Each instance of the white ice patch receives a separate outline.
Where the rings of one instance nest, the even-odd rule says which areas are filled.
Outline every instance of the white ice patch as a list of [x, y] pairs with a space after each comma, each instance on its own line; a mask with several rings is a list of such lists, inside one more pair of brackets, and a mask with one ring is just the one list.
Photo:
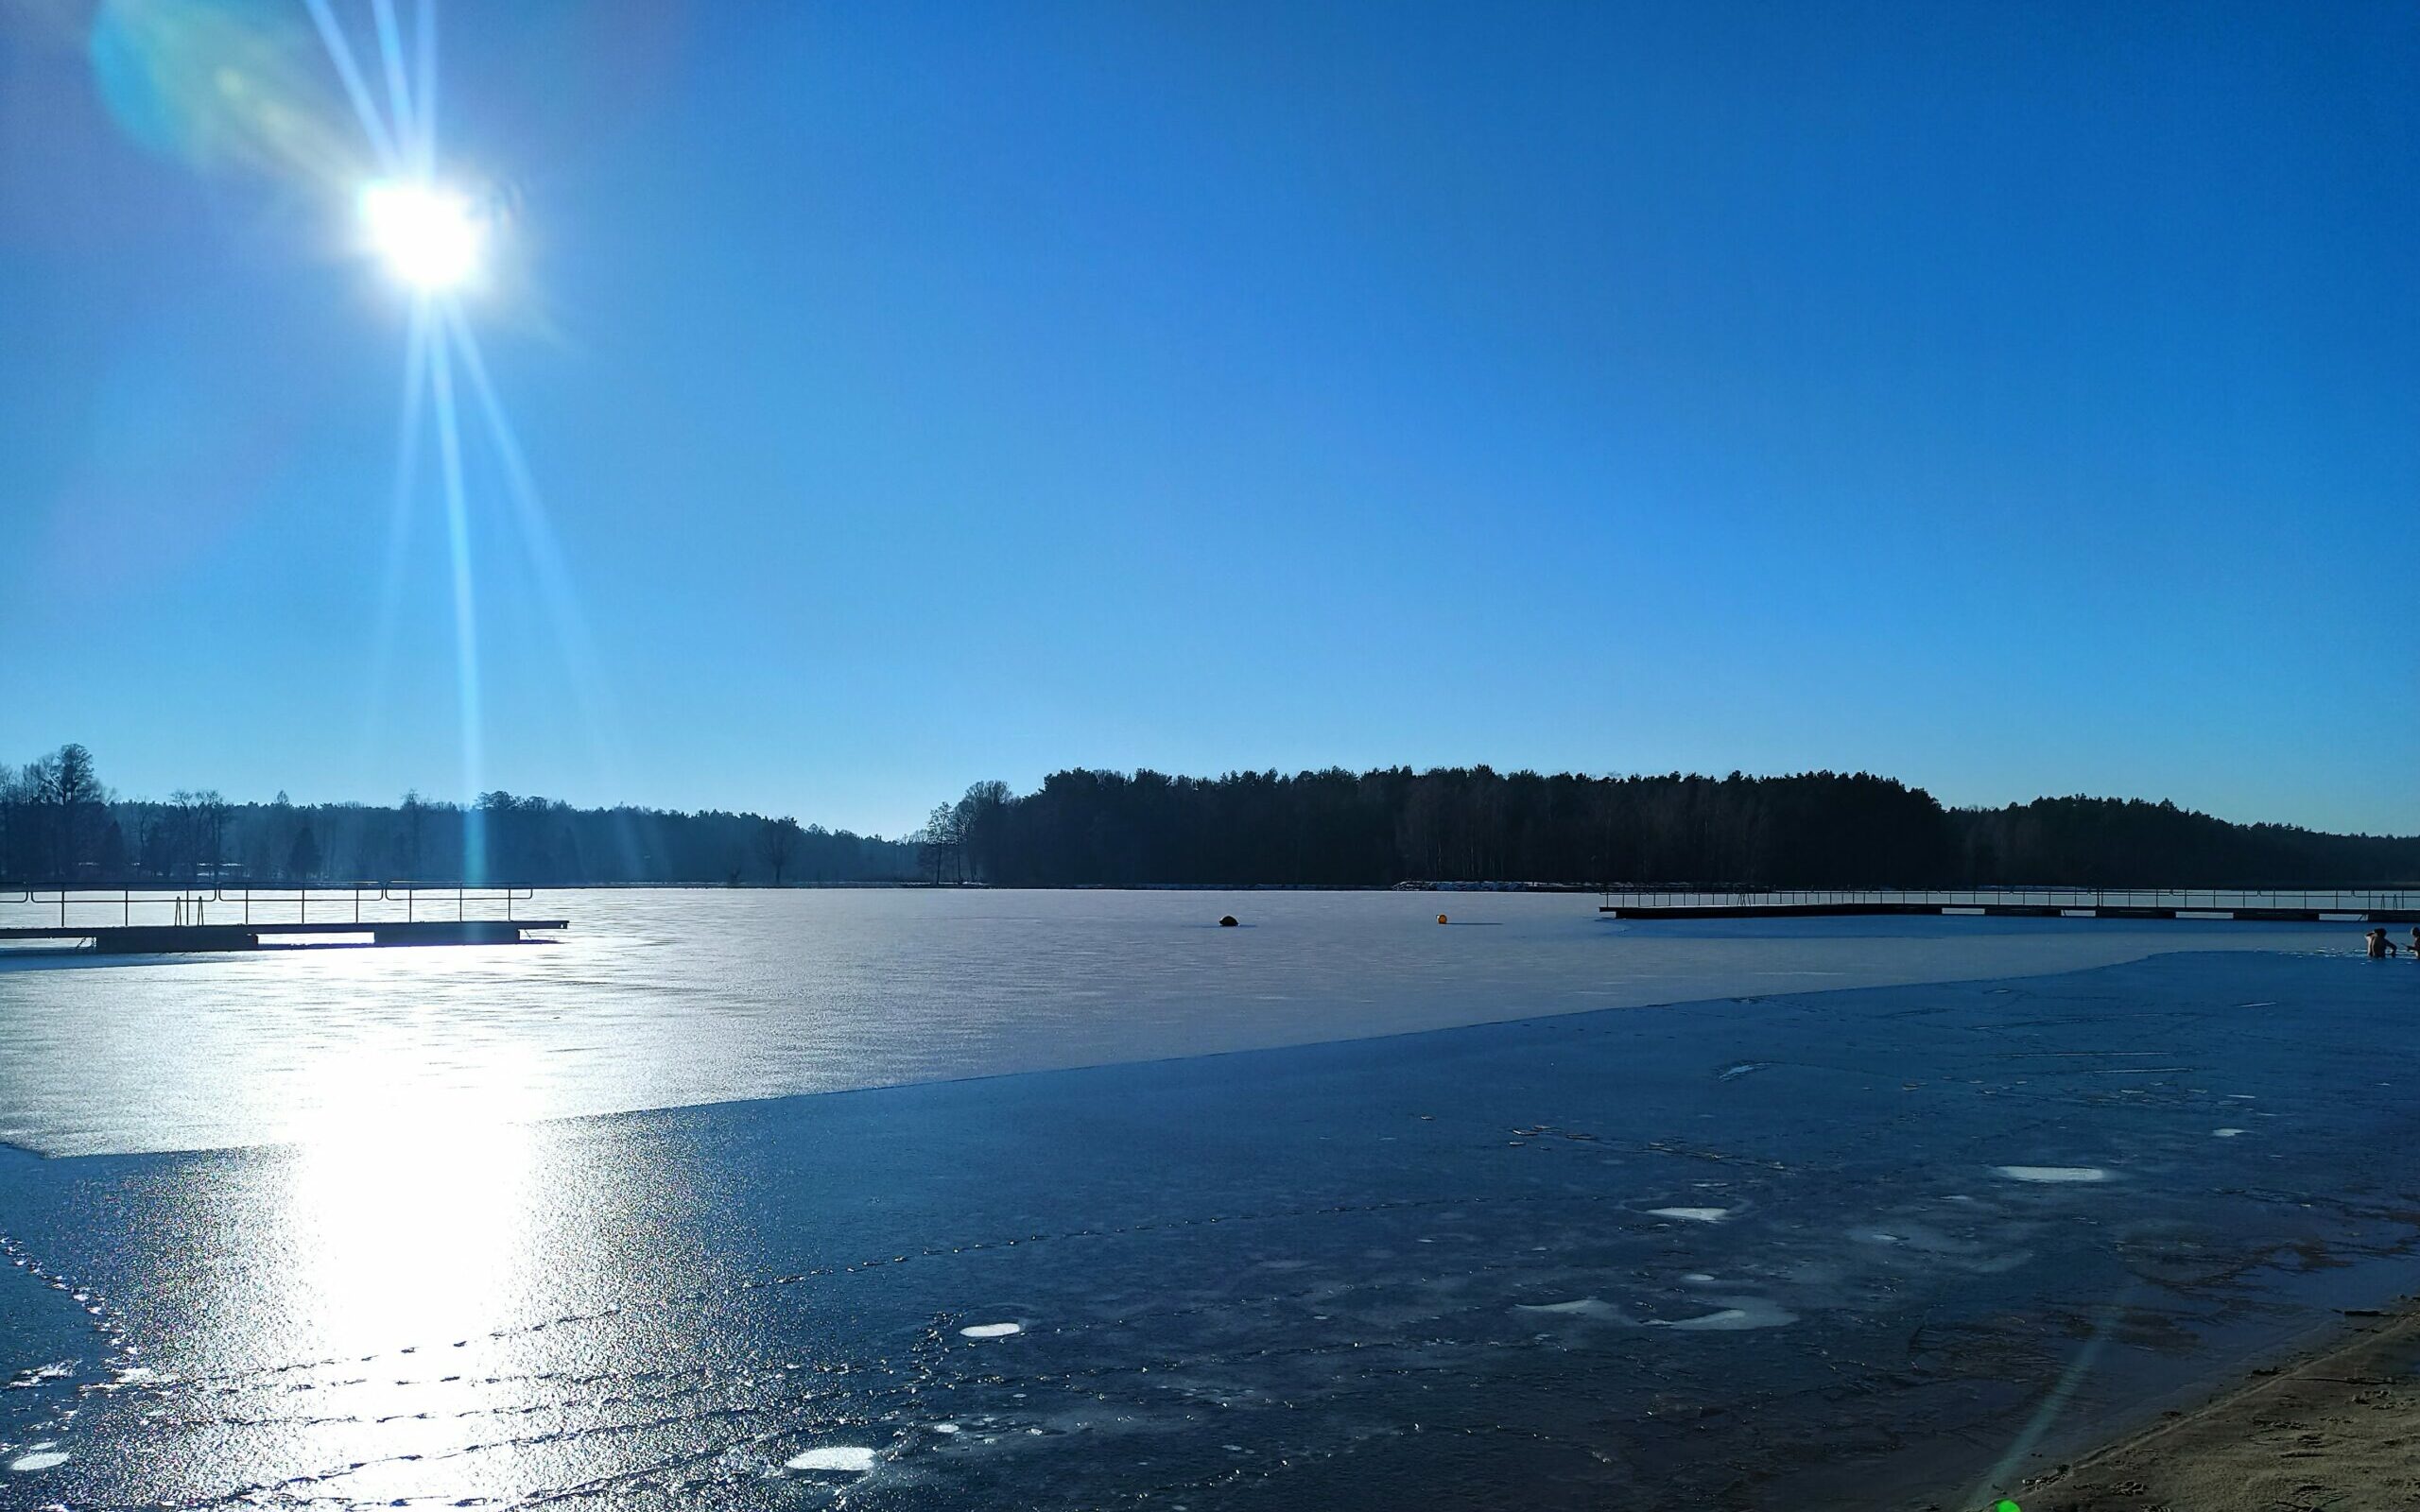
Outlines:
[[876, 1464], [877, 1452], [870, 1448], [848, 1446], [829, 1446], [807, 1451], [787, 1460], [786, 1467], [795, 1469], [848, 1471], [860, 1473], [870, 1471]]
[[1627, 1321], [1627, 1316], [1617, 1308], [1592, 1297], [1569, 1301], [1545, 1304], [1518, 1304], [1518, 1311], [1530, 1313], [1611, 1318]]
[[2109, 1180], [2109, 1173], [2101, 1168], [2086, 1167], [2058, 1167], [2017, 1165], [2002, 1165], [1995, 1168], [1997, 1174], [2014, 1180], [2035, 1183], [2092, 1183]]
[[70, 1457], [69, 1452], [44, 1449], [24, 1454], [9, 1463], [9, 1469], [14, 1472], [32, 1472], [51, 1469], [67, 1462]]
[[1648, 1210], [1650, 1215], [1685, 1221], [1712, 1223], [1720, 1221], [1729, 1215], [1731, 1209], [1717, 1207], [1672, 1207]]
[[959, 1331], [961, 1336], [976, 1339], [1003, 1337], [1016, 1334], [1022, 1332], [1022, 1324], [1015, 1322], [1001, 1322], [968, 1326]]
[[1648, 1325], [1688, 1331], [1741, 1331], [1781, 1326], [1796, 1321], [1796, 1315], [1767, 1300], [1759, 1298], [1723, 1298], [1732, 1304], [1713, 1313], [1678, 1320], [1646, 1320]]
[[1593, 1297], [1564, 1302], [1517, 1306], [1520, 1312], [1586, 1317], [1634, 1326], [1657, 1327], [1694, 1332], [1738, 1331], [1782, 1326], [1796, 1321], [1795, 1315], [1767, 1299], [1754, 1297], [1718, 1297], [1713, 1300], [1723, 1304], [1718, 1311], [1682, 1319], [1635, 1319], [1618, 1307]]
[[2213, 1137], [2224, 1139], [2238, 1137], [2249, 1131], [2238, 1127], [2222, 1127], [2212, 1130]]
[[959, 1424], [953, 1422], [941, 1422], [933, 1425], [933, 1432], [943, 1435], [957, 1435], [962, 1431]]

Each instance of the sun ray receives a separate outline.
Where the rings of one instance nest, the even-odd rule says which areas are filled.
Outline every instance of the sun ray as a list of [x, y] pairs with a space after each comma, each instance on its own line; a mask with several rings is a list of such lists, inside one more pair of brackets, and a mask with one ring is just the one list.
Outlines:
[[441, 314], [501, 466], [518, 526], [552, 620], [573, 694], [579, 703], [593, 751], [608, 769], [599, 775], [611, 778], [618, 763], [617, 725], [606, 696], [594, 644], [553, 526], [524, 451], [465, 316], [458, 306], [447, 304]]
[[384, 699], [402, 602], [406, 562], [411, 529], [412, 501], [418, 490], [420, 441], [425, 422], [424, 399], [432, 381], [429, 358], [431, 318], [430, 301], [424, 298], [413, 300], [407, 331], [394, 484], [391, 497], [384, 575], [375, 625], [368, 690], [369, 704], [365, 727], [365, 749], [373, 751], [383, 735]]
[[475, 589], [470, 549], [468, 511], [453, 378], [453, 348], [441, 324], [433, 340], [431, 398], [435, 413], [452, 569], [464, 790], [464, 865], [467, 881], [485, 882], [487, 874], [482, 817], [475, 807], [483, 779], [484, 753]]
[[419, 139], [414, 105], [406, 80], [403, 44], [392, 0], [372, 0], [373, 13], [396, 136], [406, 160], [416, 171], [424, 166], [418, 160], [417, 144]]
[[306, 0], [307, 6], [346, 92], [386, 172], [396, 173], [401, 165], [393, 137], [379, 113], [358, 68], [351, 47], [329, 8], [328, 0]]
[[416, 34], [418, 86], [415, 94], [419, 132], [417, 167], [424, 175], [434, 172], [437, 146], [437, 0], [419, 0]]

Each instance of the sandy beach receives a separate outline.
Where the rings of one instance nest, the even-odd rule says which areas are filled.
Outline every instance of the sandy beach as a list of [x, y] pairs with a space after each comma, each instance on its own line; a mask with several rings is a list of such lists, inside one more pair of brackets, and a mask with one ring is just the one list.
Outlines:
[[2263, 1368], [2200, 1408], [2175, 1410], [2156, 1425], [2028, 1485], [2020, 1502], [2027, 1512], [2270, 1512], [2282, 1508], [2375, 1509], [2420, 1506], [2420, 1299], [2409, 1299], [2379, 1315], [2350, 1314], [2352, 1334], [2287, 1366]]

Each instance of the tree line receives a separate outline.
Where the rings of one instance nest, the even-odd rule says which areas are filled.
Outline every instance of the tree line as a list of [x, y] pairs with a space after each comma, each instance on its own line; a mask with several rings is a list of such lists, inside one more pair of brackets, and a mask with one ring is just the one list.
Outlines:
[[1028, 795], [988, 782], [937, 810], [916, 839], [925, 876], [1022, 886], [1184, 885], [1369, 886], [1421, 881], [1802, 888], [2072, 885], [2103, 887], [2316, 886], [2420, 884], [2420, 838], [2335, 834], [2275, 824], [2237, 824], [2164, 802], [2070, 796], [1992, 809], [1948, 809], [1923, 789], [1872, 774], [1594, 776], [1496, 771], [1486, 767], [1238, 773], [1208, 778], [1076, 769], [1054, 772]]
[[163, 799], [120, 798], [100, 782], [91, 751], [71, 744], [21, 767], [0, 764], [0, 882], [13, 886], [257, 885], [400, 881], [546, 885], [933, 882], [1019, 886], [1219, 885], [1380, 886], [1413, 881], [1710, 887], [2320, 886], [2420, 885], [2420, 837], [2347, 836], [2274, 824], [2237, 824], [2165, 803], [2070, 796], [1992, 809], [1947, 809], [1925, 790], [1872, 774], [1594, 776], [1467, 768], [1240, 772], [1211, 779], [1077, 768], [1054, 773], [1022, 796], [1001, 782], [977, 782], [903, 841], [751, 813], [575, 808], [559, 800], [489, 791], [467, 806], [407, 794], [395, 805], [232, 801], [216, 790], [177, 790]]
[[542, 885], [897, 882], [916, 875], [915, 845], [799, 822], [792, 816], [718, 811], [679, 812], [631, 806], [581, 810], [561, 801], [492, 790], [466, 806], [407, 793], [396, 805], [291, 802], [282, 791], [270, 802], [232, 802], [216, 790], [178, 790], [163, 799], [119, 798], [99, 780], [91, 751], [73, 743], [21, 767], [0, 764], [0, 881], [15, 886], [283, 885], [386, 881]]

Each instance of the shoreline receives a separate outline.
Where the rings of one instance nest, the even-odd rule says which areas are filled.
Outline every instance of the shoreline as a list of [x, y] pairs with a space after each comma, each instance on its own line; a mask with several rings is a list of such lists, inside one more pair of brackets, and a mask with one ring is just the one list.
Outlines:
[[2194, 1408], [2169, 1408], [2155, 1422], [2023, 1482], [2014, 1494], [2026, 1512], [2156, 1512], [2191, 1507], [2194, 1512], [2265, 1512], [2284, 1506], [2374, 1508], [2420, 1503], [2420, 1296], [2407, 1296], [2377, 1309], [2342, 1309], [2343, 1329], [2329, 1329], [2325, 1340], [2247, 1372]]

